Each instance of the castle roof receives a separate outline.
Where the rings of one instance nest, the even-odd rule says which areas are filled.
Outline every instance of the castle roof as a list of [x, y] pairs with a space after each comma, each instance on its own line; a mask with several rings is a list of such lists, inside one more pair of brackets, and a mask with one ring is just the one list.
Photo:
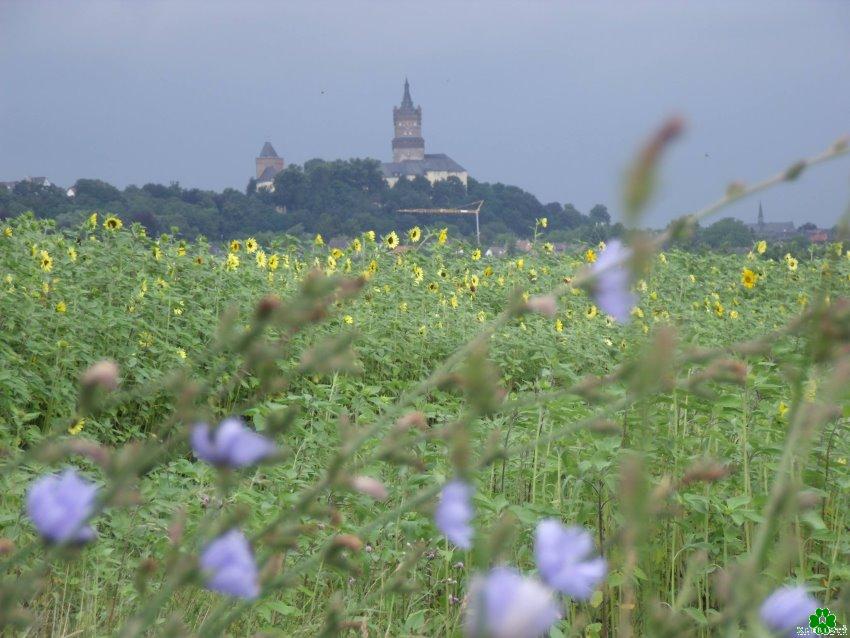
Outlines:
[[449, 172], [453, 173], [466, 172], [464, 168], [445, 154], [425, 154], [424, 160], [406, 160], [399, 162], [382, 163], [381, 167], [384, 177], [413, 176], [424, 175], [429, 172]]
[[267, 166], [260, 175], [257, 179], [257, 183], [268, 182], [273, 181], [278, 172], [275, 168], [271, 166]]
[[260, 153], [259, 158], [280, 158], [276, 152], [270, 142], [266, 141], [263, 146]]

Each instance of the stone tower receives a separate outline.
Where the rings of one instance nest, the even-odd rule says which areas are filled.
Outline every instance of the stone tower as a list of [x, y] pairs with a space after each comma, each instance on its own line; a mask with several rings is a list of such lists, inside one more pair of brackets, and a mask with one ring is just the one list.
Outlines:
[[424, 160], [425, 156], [424, 149], [424, 140], [421, 134], [421, 107], [414, 108], [410, 93], [408, 80], [405, 79], [403, 99], [400, 107], [394, 107], [393, 116], [395, 136], [392, 141], [393, 157], [393, 162], [401, 162], [407, 160]]
[[[272, 178], [284, 169], [284, 161], [275, 151], [270, 142], [267, 141], [263, 146], [260, 155], [255, 159], [256, 167], [256, 179], [261, 180], [268, 178]], [[267, 168], [272, 170], [267, 172]]]
[[760, 203], [759, 201], [759, 207], [757, 220], [757, 224], [759, 228], [763, 227], [764, 225], [764, 218], [761, 201]]

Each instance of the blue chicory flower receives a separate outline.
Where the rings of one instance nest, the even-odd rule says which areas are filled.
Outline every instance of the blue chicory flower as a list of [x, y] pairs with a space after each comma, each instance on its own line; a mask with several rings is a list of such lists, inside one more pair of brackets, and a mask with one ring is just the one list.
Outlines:
[[449, 482], [443, 487], [435, 513], [435, 521], [438, 528], [449, 540], [462, 549], [470, 549], [473, 529], [470, 523], [473, 517], [473, 511], [471, 500], [473, 489], [470, 485], [458, 479]]
[[44, 476], [36, 480], [29, 489], [26, 501], [27, 513], [41, 536], [46, 540], [53, 543], [82, 543], [92, 540], [97, 536], [95, 530], [85, 522], [94, 514], [96, 496], [98, 487], [78, 475], [74, 469], [69, 468], [61, 473]]
[[471, 638], [537, 638], [547, 634], [553, 624], [561, 618], [561, 611], [551, 590], [534, 578], [527, 578], [508, 567], [496, 567], [486, 575], [473, 578], [470, 588], [464, 623], [464, 634]]
[[605, 577], [607, 569], [605, 558], [594, 556], [592, 535], [581, 527], [565, 527], [558, 520], [548, 519], [540, 522], [536, 529], [534, 550], [537, 565], [543, 579], [548, 585], [579, 600], [588, 600], [596, 587]]
[[804, 587], [798, 586], [787, 586], [778, 589], [765, 599], [760, 608], [760, 616], [765, 625], [772, 630], [780, 633], [785, 636], [798, 636], [797, 627], [807, 628], [809, 617], [819, 605], [817, 600], [808, 593]]
[[593, 286], [593, 296], [602, 311], [612, 316], [621, 323], [625, 323], [629, 320], [631, 308], [635, 305], [635, 297], [630, 288], [630, 274], [627, 263], [631, 256], [631, 251], [623, 246], [620, 240], [615, 239], [610, 241], [594, 263], [590, 272], [596, 276]]
[[270, 439], [251, 430], [239, 418], [227, 418], [221, 422], [215, 431], [211, 432], [208, 423], [199, 423], [193, 426], [191, 433], [191, 444], [196, 457], [214, 465], [238, 468], [252, 465], [276, 452], [275, 444]]
[[242, 532], [234, 529], [220, 536], [208, 544], [203, 551], [200, 558], [200, 564], [206, 575], [206, 585], [208, 589], [232, 596], [248, 599], [255, 599], [259, 593], [258, 572], [249, 542]]

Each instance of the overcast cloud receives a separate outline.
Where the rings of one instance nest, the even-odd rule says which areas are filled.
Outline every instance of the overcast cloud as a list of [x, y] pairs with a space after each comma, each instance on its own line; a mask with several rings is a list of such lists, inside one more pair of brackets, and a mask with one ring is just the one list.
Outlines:
[[[731, 179], [761, 179], [850, 132], [850, 1], [635, 2], [350, 2], [48, 2], [0, 0], [0, 181], [41, 174], [64, 186], [81, 177], [99, 177], [119, 186], [176, 180], [186, 187], [243, 189], [253, 172], [253, 160], [266, 138], [290, 164], [313, 158], [372, 157], [389, 161], [393, 105], [400, 101], [404, 76], [409, 76], [414, 102], [422, 106], [426, 151], [447, 153], [479, 180], [517, 184], [546, 201], [571, 202], [583, 212], [600, 202], [618, 214], [620, 176], [636, 146], [667, 114], [680, 113], [688, 120], [688, 133], [664, 161], [662, 190], [647, 219], [655, 226], [714, 199]], [[844, 159], [805, 175], [799, 182], [761, 197], [768, 221], [833, 223], [850, 202], [850, 160]], [[748, 221], [755, 218], [758, 201], [738, 205], [730, 211]]]

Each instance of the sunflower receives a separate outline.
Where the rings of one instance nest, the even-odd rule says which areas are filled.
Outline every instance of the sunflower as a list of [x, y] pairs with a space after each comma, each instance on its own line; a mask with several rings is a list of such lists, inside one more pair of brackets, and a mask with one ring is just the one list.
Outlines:
[[538, 219], [539, 225], [543, 228], [547, 228], [548, 224], [548, 219], [545, 217]]
[[418, 334], [421, 336], [425, 336], [427, 333], [427, 329], [425, 325], [420, 325], [418, 329]]
[[362, 250], [362, 243], [359, 238], [355, 238], [351, 243], [351, 250], [357, 253], [361, 252]]
[[418, 242], [421, 237], [421, 230], [417, 225], [409, 230], [407, 234], [410, 241], [414, 243]]
[[475, 249], [471, 254], [471, 258], [473, 261], [477, 261], [481, 259], [481, 253], [480, 249]]
[[787, 266], [790, 271], [796, 271], [798, 267], [798, 262], [795, 258], [791, 257], [789, 257], [786, 261]]
[[439, 268], [437, 273], [439, 277], [445, 279], [448, 277], [448, 273], [446, 269], [444, 267], [440, 267], [442, 268]]
[[194, 263], [198, 265], [202, 265], [204, 262], [204, 260], [202, 256], [199, 255], [195, 257], [194, 262]]
[[733, 310], [729, 312], [729, 317], [734, 320], [737, 320], [740, 316], [737, 310]]
[[350, 315], [345, 315], [343, 318], [344, 323], [351, 325], [354, 323], [353, 317]]
[[365, 238], [369, 241], [374, 243], [376, 239], [376, 235], [374, 230], [369, 230], [364, 233]]
[[523, 258], [519, 258], [515, 261], [515, 265], [517, 269], [521, 270], [525, 267], [524, 266], [525, 263]]
[[268, 259], [267, 263], [269, 271], [274, 271], [278, 269], [279, 265], [279, 256], [276, 254], [272, 254]]
[[331, 256], [335, 259], [338, 260], [344, 256], [344, 254], [342, 250], [338, 248], [333, 248], [331, 252]]
[[479, 284], [479, 278], [478, 276], [473, 274], [470, 278], [470, 285], [476, 288]]
[[158, 245], [153, 245], [152, 249], [152, 253], [154, 258], [157, 262], [161, 260], [163, 255], [162, 251]]
[[181, 348], [177, 347], [179, 348], [176, 348], [176, 354], [179, 358], [184, 360], [187, 358], [187, 354], [185, 350], [186, 349]]
[[447, 240], [448, 231], [447, 228], [443, 228], [439, 231], [438, 238], [438, 244], [441, 245], [445, 244]]
[[767, 249], [767, 244], [765, 240], [760, 240], [756, 245], [756, 252], [760, 255], [765, 253]]
[[241, 242], [238, 240], [232, 240], [229, 245], [229, 249], [231, 253], [236, 253], [240, 251], [241, 249]]
[[713, 310], [716, 316], [719, 317], [723, 317], [725, 311], [724, 306], [719, 302], [721, 301], [715, 301], [714, 305], [713, 306]]
[[76, 262], [78, 256], [76, 251], [74, 247], [73, 246], [68, 249], [67, 253], [69, 258], [72, 262]]
[[600, 241], [597, 246], [598, 250], [601, 252], [605, 250], [606, 248], [606, 244], [604, 241]]
[[80, 433], [83, 429], [85, 425], [85, 418], [78, 418], [68, 429], [68, 433], [72, 435], [76, 435]]
[[543, 248], [544, 252], [548, 254], [552, 254], [554, 251], [554, 246], [551, 242], [547, 242], [543, 244]]
[[395, 231], [392, 231], [382, 239], [387, 248], [392, 249], [396, 248], [399, 244], [399, 240], [398, 236]]
[[659, 261], [663, 264], [667, 264], [668, 261], [666, 256], [664, 253], [660, 253], [658, 257]]
[[559, 317], [555, 322], [554, 327], [556, 332], [561, 333], [563, 332], [563, 323], [562, 321]]
[[53, 267], [53, 260], [47, 251], [41, 250], [39, 254], [40, 262], [40, 266], [43, 271], [48, 272], [52, 271]]
[[630, 314], [635, 317], [642, 318], [644, 317], [644, 313], [642, 309], [637, 306], [635, 306], [631, 308]]
[[323, 246], [324, 244], [325, 243], [321, 234], [316, 234], [314, 238], [314, 244], [317, 246]]
[[252, 237], [247, 239], [245, 243], [246, 251], [250, 254], [255, 252], [258, 248], [258, 244], [255, 238]]
[[187, 249], [185, 244], [186, 243], [181, 241], [181, 242], [177, 249], [177, 255], [182, 257], [186, 255], [187, 251]]
[[8, 237], [7, 238], [12, 236], [13, 232], [12, 228], [8, 226], [4, 227], [3, 232], [4, 237]]
[[64, 301], [60, 301], [56, 304], [55, 309], [57, 313], [64, 314], [67, 310], [67, 306], [65, 302]]
[[98, 222], [98, 212], [92, 212], [87, 221], [87, 226], [91, 229], [96, 229]]
[[589, 319], [594, 319], [598, 314], [598, 310], [596, 306], [594, 305], [590, 305], [587, 309], [585, 313], [586, 317]]
[[233, 271], [237, 269], [239, 265], [240, 261], [238, 256], [234, 253], [230, 253], [227, 257], [224, 265], [226, 270]]
[[484, 323], [486, 319], [486, 315], [484, 311], [479, 311], [476, 316], [477, 319], [479, 323]]
[[122, 222], [117, 216], [111, 215], [104, 220], [103, 225], [104, 228], [111, 231], [115, 231], [120, 230], [123, 226]]
[[741, 282], [744, 287], [748, 289], [754, 288], [758, 280], [758, 275], [754, 272], [747, 268], [743, 268], [741, 275]]
[[596, 262], [597, 258], [597, 254], [592, 248], [588, 248], [584, 255], [584, 259], [586, 263], [592, 263]]
[[336, 270], [337, 265], [337, 261], [332, 255], [328, 255], [326, 259], [326, 263], [328, 271], [332, 272]]
[[438, 292], [439, 290], [439, 285], [435, 282], [430, 282], [428, 286], [428, 290], [431, 292]]
[[449, 301], [451, 307], [454, 309], [458, 308], [459, 304], [458, 299], [456, 295], [452, 295], [452, 296]]
[[266, 254], [263, 250], [257, 250], [255, 259], [257, 266], [261, 269], [265, 269], [268, 262]]
[[487, 265], [489, 266], [486, 266], [483, 272], [483, 273], [485, 277], [489, 277], [493, 275], [494, 271], [491, 265]]

